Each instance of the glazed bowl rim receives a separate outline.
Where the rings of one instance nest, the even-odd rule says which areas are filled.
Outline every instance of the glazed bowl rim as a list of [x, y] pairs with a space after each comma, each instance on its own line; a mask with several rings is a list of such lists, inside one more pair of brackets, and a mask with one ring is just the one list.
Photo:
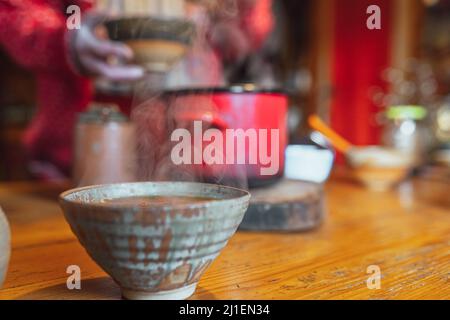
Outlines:
[[[250, 200], [251, 194], [246, 190], [222, 185], [207, 183], [175, 181], [158, 181], [152, 182], [138, 182], [116, 183], [92, 185], [83, 187], [73, 188], [63, 192], [59, 196], [59, 201], [62, 203], [85, 208], [95, 208], [110, 211], [121, 211], [126, 208], [128, 209], [132, 209], [136, 208], [142, 211], [143, 207], [125, 205], [119, 206], [104, 206], [106, 205], [98, 202], [84, 202], [80, 200], [70, 199], [67, 197], [76, 193], [105, 188], [106, 189], [116, 186], [121, 186], [125, 185], [129, 186], [138, 185], [165, 185], [174, 184], [194, 185], [213, 188], [222, 188], [227, 190], [236, 192], [236, 195], [229, 198], [219, 198], [209, 201], [178, 204], [155, 204], [144, 209], [144, 210], [165, 209], [169, 210], [181, 208], [206, 208], [214, 206], [221, 206], [238, 202]], [[156, 193], [154, 196], [165, 195]], [[201, 196], [200, 192], [198, 196]], [[221, 193], [215, 193], [218, 195]]]

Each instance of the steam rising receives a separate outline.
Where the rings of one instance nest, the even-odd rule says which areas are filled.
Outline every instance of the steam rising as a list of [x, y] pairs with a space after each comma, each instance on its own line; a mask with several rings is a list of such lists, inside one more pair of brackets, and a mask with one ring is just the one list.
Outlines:
[[[148, 71], [144, 79], [133, 85], [131, 121], [130, 125], [133, 129], [127, 128], [126, 137], [103, 134], [100, 126], [97, 131], [103, 142], [112, 152], [99, 156], [94, 149], [96, 141], [91, 138], [84, 139], [93, 142], [85, 147], [96, 152], [87, 162], [75, 160], [82, 163], [82, 167], [76, 169], [76, 183], [81, 186], [106, 183], [141, 181], [188, 181], [207, 182], [247, 189], [247, 175], [245, 166], [219, 166], [209, 167], [205, 164], [198, 165], [175, 165], [171, 158], [171, 151], [175, 144], [170, 138], [173, 131], [178, 128], [184, 128], [191, 131], [195, 120], [202, 120], [203, 131], [213, 126], [209, 120], [210, 115], [218, 112], [217, 107], [205, 88], [222, 87], [226, 85], [222, 63], [207, 38], [216, 17], [236, 17], [240, 11], [236, 0], [217, 1], [213, 0], [193, 0], [181, 1], [177, 0], [145, 1], [121, 1], [103, 0], [97, 2], [98, 10], [107, 11], [110, 18], [133, 17], [147, 15], [170, 20], [188, 19], [195, 24], [195, 36], [183, 59], [177, 62], [168, 73]], [[203, 88], [202, 97], [179, 94], [177, 89]], [[118, 158], [125, 175], [119, 173]], [[85, 149], [77, 152], [82, 157], [86, 156]], [[137, 25], [135, 30], [141, 30], [145, 25]], [[114, 125], [103, 131], [115, 130]]]
[[[207, 33], [211, 25], [210, 17], [215, 14], [222, 13], [228, 15], [237, 15], [237, 7], [234, 1], [224, 1], [229, 5], [225, 6], [218, 1], [188, 1], [185, 6], [186, 14], [196, 24], [196, 36], [184, 59], [178, 62], [168, 74], [149, 72], [146, 77], [135, 86], [131, 117], [136, 126], [138, 169], [137, 176], [139, 181], [193, 181], [217, 183], [243, 188], [247, 188], [247, 179], [244, 167], [211, 168], [207, 169], [205, 164], [201, 165], [175, 165], [170, 156], [174, 143], [170, 141], [171, 133], [178, 128], [184, 128], [192, 131], [193, 120], [204, 120], [209, 115], [218, 111], [210, 96], [194, 97], [179, 95], [175, 91], [167, 92], [169, 90], [184, 88], [204, 88], [221, 86], [225, 84], [221, 63], [213, 51], [207, 40]], [[204, 121], [203, 126], [205, 130], [212, 125]], [[225, 172], [225, 170], [232, 170], [238, 172]]]

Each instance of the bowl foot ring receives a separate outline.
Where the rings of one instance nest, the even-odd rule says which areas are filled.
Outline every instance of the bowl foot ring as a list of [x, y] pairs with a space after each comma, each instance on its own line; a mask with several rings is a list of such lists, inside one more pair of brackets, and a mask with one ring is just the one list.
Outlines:
[[171, 290], [164, 291], [150, 292], [136, 290], [132, 290], [123, 288], [121, 289], [123, 298], [130, 300], [183, 300], [188, 298], [194, 293], [196, 289], [197, 283], [195, 283], [184, 287]]

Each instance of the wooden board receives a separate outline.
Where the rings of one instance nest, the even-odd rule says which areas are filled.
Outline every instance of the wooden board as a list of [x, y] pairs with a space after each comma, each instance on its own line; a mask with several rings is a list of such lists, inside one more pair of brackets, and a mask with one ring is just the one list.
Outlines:
[[303, 231], [312, 229], [320, 225], [325, 216], [325, 212], [323, 187], [317, 184], [291, 180], [284, 180], [270, 187], [250, 190], [252, 196], [250, 205], [239, 229], [246, 230], [275, 231]]

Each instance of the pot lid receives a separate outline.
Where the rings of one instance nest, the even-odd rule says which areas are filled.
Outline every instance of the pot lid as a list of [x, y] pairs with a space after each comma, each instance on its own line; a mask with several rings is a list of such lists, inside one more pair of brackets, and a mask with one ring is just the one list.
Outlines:
[[270, 88], [260, 87], [252, 83], [245, 83], [241, 84], [234, 84], [229, 86], [217, 87], [207, 87], [185, 88], [180, 88], [165, 90], [164, 93], [167, 94], [175, 94], [179, 95], [188, 94], [205, 94], [226, 93], [239, 94], [243, 93], [268, 94], [274, 94], [285, 95], [284, 91], [280, 89], [276, 88]]

